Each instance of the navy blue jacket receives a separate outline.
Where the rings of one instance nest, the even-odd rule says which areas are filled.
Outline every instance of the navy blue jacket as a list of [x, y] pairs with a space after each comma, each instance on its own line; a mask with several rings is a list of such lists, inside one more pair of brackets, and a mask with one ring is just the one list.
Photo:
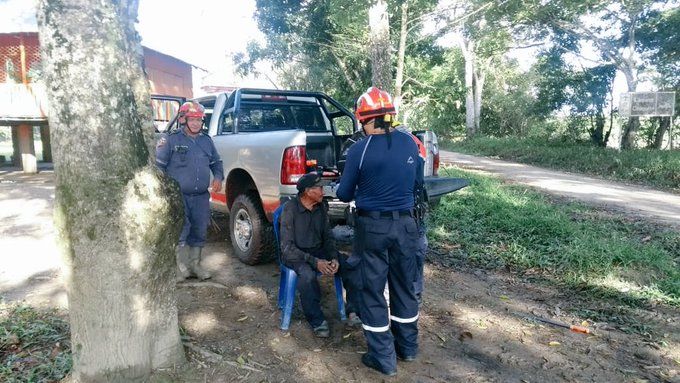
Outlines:
[[202, 133], [193, 138], [187, 135], [183, 129], [178, 129], [160, 138], [156, 147], [156, 165], [179, 183], [182, 193], [192, 195], [206, 193], [210, 184], [210, 172], [212, 171], [214, 178], [221, 181], [224, 177], [222, 161], [210, 137]]
[[409, 133], [393, 130], [390, 134], [391, 144], [388, 148], [388, 135], [371, 135], [354, 144], [349, 150], [344, 170], [336, 194], [340, 200], [348, 202], [355, 198], [357, 208], [361, 210], [376, 211], [397, 211], [413, 209], [414, 205], [414, 189], [417, 182], [423, 184], [423, 163], [419, 155], [418, 147]]

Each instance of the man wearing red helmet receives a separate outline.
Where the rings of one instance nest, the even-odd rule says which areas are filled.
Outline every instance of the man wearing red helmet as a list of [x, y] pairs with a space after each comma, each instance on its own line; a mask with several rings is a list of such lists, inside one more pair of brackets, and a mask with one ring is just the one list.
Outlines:
[[[177, 249], [177, 280], [182, 281], [188, 277], [193, 276], [203, 280], [211, 277], [210, 273], [201, 268], [200, 264], [202, 248], [205, 242], [210, 219], [209, 196], [208, 187], [212, 185], [212, 191], [220, 192], [224, 178], [222, 161], [210, 137], [201, 132], [203, 124], [204, 111], [203, 106], [196, 102], [186, 102], [179, 108], [178, 117], [180, 128], [169, 133], [160, 138], [156, 147], [156, 163], [159, 168], [178, 182], [183, 196], [185, 218]], [[214, 178], [211, 185], [210, 178], [211, 171]]]
[[[341, 180], [336, 193], [340, 200], [348, 202], [354, 199], [357, 207], [354, 247], [354, 253], [361, 257], [359, 265], [363, 287], [359, 304], [361, 320], [369, 351], [361, 357], [363, 364], [386, 375], [396, 375], [396, 358], [406, 361], [414, 361], [418, 351], [417, 336], [418, 305], [414, 288], [416, 278], [418, 226], [414, 217], [414, 189], [423, 182], [423, 164], [418, 147], [411, 134], [393, 129], [394, 106], [389, 93], [372, 86], [357, 101], [355, 113], [367, 136], [350, 147]], [[391, 304], [389, 309], [383, 293], [387, 282]]]

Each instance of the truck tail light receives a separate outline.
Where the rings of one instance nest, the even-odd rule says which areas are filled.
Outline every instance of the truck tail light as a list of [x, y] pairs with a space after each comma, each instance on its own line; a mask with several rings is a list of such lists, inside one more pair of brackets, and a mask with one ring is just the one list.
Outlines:
[[438, 172], [440, 165], [440, 155], [438, 150], [437, 150], [433, 157], [433, 174], [434, 176], [438, 176]]
[[285, 149], [282, 160], [281, 169], [281, 184], [288, 185], [294, 185], [301, 176], [305, 174], [306, 170], [306, 151], [304, 146], [293, 146]]

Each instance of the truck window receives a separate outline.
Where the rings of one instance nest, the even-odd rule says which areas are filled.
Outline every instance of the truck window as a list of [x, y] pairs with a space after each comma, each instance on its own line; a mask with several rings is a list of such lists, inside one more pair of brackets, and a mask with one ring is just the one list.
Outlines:
[[296, 119], [297, 125], [299, 128], [308, 132], [326, 132], [328, 129], [319, 106], [293, 106], [292, 109]]
[[238, 114], [238, 125], [239, 131], [246, 132], [251, 132], [260, 131], [262, 126], [262, 115], [261, 110], [242, 109]]
[[221, 134], [228, 134], [233, 132], [234, 126], [234, 115], [233, 111], [230, 111], [226, 113], [225, 112], [222, 124]]
[[276, 109], [272, 110], [263, 110], [263, 125], [266, 130], [275, 130], [281, 128], [286, 128], [287, 126], [286, 120], [281, 110], [282, 109]]
[[353, 120], [347, 115], [343, 116], [337, 117], [333, 119], [333, 123], [335, 128], [336, 135], [346, 135], [351, 136], [354, 132], [354, 125]]
[[179, 109], [180, 103], [178, 100], [161, 99], [152, 99], [151, 102], [154, 115], [154, 125], [156, 132], [165, 132], [171, 130], [170, 122]]
[[250, 106], [242, 108], [238, 114], [238, 129], [242, 132], [254, 132], [265, 131], [286, 130], [294, 128], [294, 120], [289, 107], [273, 106]]
[[206, 109], [205, 114], [203, 121], [202, 131], [204, 134], [208, 134], [209, 129], [210, 121], [212, 117], [212, 109]]

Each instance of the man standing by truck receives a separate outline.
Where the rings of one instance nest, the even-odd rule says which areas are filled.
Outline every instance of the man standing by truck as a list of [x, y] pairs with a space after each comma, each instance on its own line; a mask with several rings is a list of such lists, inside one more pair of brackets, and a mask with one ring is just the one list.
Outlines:
[[[414, 289], [416, 266], [416, 246], [419, 236], [414, 214], [414, 189], [423, 182], [423, 165], [419, 158], [419, 149], [409, 134], [393, 129], [392, 125], [395, 109], [389, 93], [372, 86], [357, 100], [355, 113], [368, 137], [355, 143], [349, 150], [341, 180], [336, 193], [339, 199], [346, 202], [355, 199], [357, 210], [354, 250], [361, 257], [360, 268], [363, 285], [360, 303], [360, 314], [369, 351], [361, 357], [363, 364], [386, 375], [396, 375], [396, 357], [406, 361], [414, 361], [418, 350], [417, 338], [418, 305]], [[388, 283], [390, 298], [390, 312], [383, 294], [386, 282]]]
[[[189, 277], [193, 276], [203, 280], [212, 276], [200, 266], [201, 254], [206, 238], [208, 225], [210, 221], [209, 188], [210, 184], [213, 192], [220, 192], [224, 177], [222, 161], [211, 138], [201, 132], [203, 126], [204, 110], [203, 106], [196, 102], [186, 102], [179, 108], [178, 115], [179, 128], [161, 137], [156, 145], [156, 164], [160, 169], [178, 182], [183, 196], [185, 218], [177, 249], [177, 280], [182, 281]], [[210, 178], [211, 171], [214, 178], [211, 185]]]

